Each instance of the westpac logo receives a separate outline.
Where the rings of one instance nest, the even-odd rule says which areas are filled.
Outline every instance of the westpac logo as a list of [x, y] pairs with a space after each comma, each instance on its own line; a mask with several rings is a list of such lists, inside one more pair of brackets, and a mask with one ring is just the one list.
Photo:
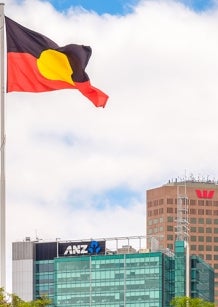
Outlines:
[[86, 243], [72, 244], [68, 245], [64, 253], [65, 256], [70, 255], [79, 255], [92, 254], [96, 254], [100, 253], [101, 249], [99, 242], [95, 241], [91, 241], [90, 243]]
[[196, 193], [198, 198], [211, 199], [213, 198], [215, 191], [213, 190], [196, 190]]

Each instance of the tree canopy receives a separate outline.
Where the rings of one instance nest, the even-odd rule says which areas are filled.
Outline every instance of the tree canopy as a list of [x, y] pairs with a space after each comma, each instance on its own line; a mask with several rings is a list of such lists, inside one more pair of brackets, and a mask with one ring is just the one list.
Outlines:
[[39, 299], [38, 299], [28, 302], [23, 301], [23, 300], [16, 295], [15, 294], [11, 294], [5, 293], [4, 289], [2, 288], [0, 288], [0, 307], [45, 307], [51, 304], [51, 300], [46, 297], [42, 297]]
[[177, 297], [173, 298], [170, 305], [174, 307], [215, 307], [215, 304], [204, 300], [200, 298], [193, 298], [187, 297], [183, 296], [185, 297]]

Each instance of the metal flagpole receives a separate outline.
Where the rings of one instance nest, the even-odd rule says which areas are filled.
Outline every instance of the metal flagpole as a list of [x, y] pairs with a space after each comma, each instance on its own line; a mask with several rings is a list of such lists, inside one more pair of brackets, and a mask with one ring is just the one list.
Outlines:
[[5, 221], [6, 217], [5, 210], [5, 113], [4, 100], [5, 90], [4, 81], [5, 83], [4, 76], [4, 69], [5, 71], [4, 62], [4, 55], [5, 57], [4, 50], [4, 3], [0, 3], [0, 67], [1, 71], [0, 74], [0, 86], [1, 90], [0, 99], [0, 127], [1, 131], [0, 136], [1, 140], [0, 155], [1, 156], [0, 161], [1, 166], [0, 167], [1, 171], [0, 176], [0, 224], [1, 222], [0, 229], [0, 287], [6, 288], [6, 246], [5, 242], [6, 232]]

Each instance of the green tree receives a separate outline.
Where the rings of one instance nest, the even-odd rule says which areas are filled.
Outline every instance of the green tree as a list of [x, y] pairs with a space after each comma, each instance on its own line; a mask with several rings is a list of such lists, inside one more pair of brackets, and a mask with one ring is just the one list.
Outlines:
[[193, 298], [187, 297], [183, 296], [185, 297], [177, 297], [173, 298], [170, 304], [171, 306], [176, 307], [215, 307], [215, 304], [210, 302], [208, 302], [200, 298]]
[[42, 297], [39, 299], [38, 299], [28, 302], [23, 301], [23, 300], [16, 295], [15, 294], [11, 294], [5, 293], [4, 289], [2, 288], [0, 288], [0, 307], [45, 307], [51, 304], [51, 300], [46, 297]]
[[0, 307], [10, 307], [11, 305], [9, 301], [8, 303], [8, 298], [6, 294], [5, 293], [3, 288], [0, 288]]

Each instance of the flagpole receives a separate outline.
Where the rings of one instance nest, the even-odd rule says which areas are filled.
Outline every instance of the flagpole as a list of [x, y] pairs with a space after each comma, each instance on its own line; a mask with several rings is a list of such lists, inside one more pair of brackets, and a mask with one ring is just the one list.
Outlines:
[[0, 77], [0, 87], [1, 91], [0, 98], [0, 127], [1, 131], [0, 135], [1, 141], [0, 139], [1, 144], [0, 151], [0, 171], [1, 169], [0, 178], [0, 224], [1, 222], [0, 229], [0, 287], [6, 288], [6, 246], [5, 241], [6, 233], [5, 228], [6, 230], [5, 223], [6, 218], [5, 209], [5, 111], [4, 100], [5, 96], [4, 73], [5, 68], [4, 65], [4, 56], [5, 58], [4, 49], [4, 3], [0, 3], [0, 70], [1, 68]]

